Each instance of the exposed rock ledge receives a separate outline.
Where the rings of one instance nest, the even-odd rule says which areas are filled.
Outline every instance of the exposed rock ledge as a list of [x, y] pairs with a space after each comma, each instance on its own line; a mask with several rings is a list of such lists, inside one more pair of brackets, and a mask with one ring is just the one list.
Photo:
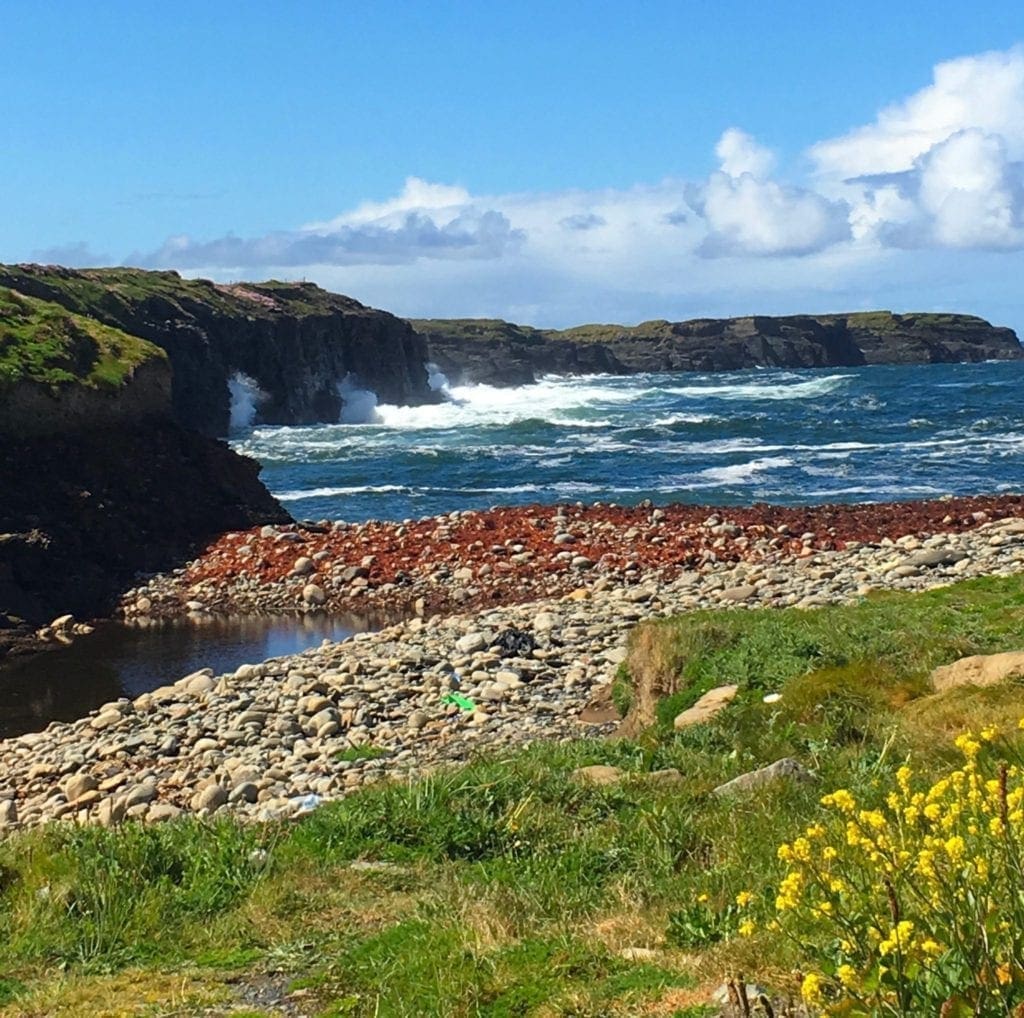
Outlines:
[[759, 316], [725, 319], [700, 319], [682, 322], [652, 321], [635, 326], [590, 325], [564, 330], [541, 330], [497, 320], [473, 319], [412, 320], [411, 325], [426, 339], [428, 356], [451, 380], [501, 385], [529, 384], [544, 373], [590, 374], [689, 371], [711, 372], [757, 367], [802, 368], [1023, 359], [1024, 352], [1013, 330], [994, 326], [979, 317], [953, 314], [896, 314], [879, 311], [833, 315], [775, 317]]
[[265, 396], [258, 404], [258, 421], [275, 424], [337, 423], [345, 400], [337, 388], [348, 376], [389, 403], [412, 404], [435, 401], [427, 380], [425, 343], [405, 321], [309, 283], [274, 283], [219, 285], [206, 280], [184, 280], [175, 272], [156, 272], [125, 268], [75, 270], [56, 266], [0, 265], [0, 286], [47, 301], [156, 345], [166, 351], [173, 370], [173, 410], [178, 423], [210, 435], [227, 435], [230, 415], [229, 379], [238, 371], [253, 379]]

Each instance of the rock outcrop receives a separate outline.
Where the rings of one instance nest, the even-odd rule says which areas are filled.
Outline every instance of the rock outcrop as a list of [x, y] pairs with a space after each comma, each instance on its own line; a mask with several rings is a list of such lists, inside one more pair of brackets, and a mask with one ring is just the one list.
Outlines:
[[373, 390], [384, 403], [413, 404], [436, 400], [427, 382], [425, 342], [403, 320], [307, 283], [215, 284], [206, 280], [187, 280], [174, 273], [123, 268], [76, 270], [56, 266], [16, 265], [0, 267], [0, 285], [33, 297], [58, 304], [71, 311], [150, 342], [165, 350], [173, 370], [172, 406], [178, 423], [210, 435], [227, 435], [230, 417], [229, 381], [239, 372], [251, 378], [261, 390], [256, 420], [271, 424], [337, 423], [345, 400], [338, 387], [348, 378], [359, 387]]
[[592, 374], [688, 371], [711, 372], [757, 367], [801, 368], [1022, 359], [1024, 352], [1013, 330], [994, 326], [975, 316], [944, 314], [898, 314], [882, 311], [834, 315], [703, 319], [680, 322], [650, 321], [634, 327], [592, 325], [563, 330], [541, 330], [496, 320], [414, 320], [410, 323], [427, 341], [427, 356], [452, 380], [501, 385], [528, 384], [544, 373]]
[[138, 573], [171, 568], [223, 531], [290, 519], [258, 480], [258, 464], [231, 451], [225, 444], [182, 427], [173, 420], [171, 372], [166, 355], [155, 346], [61, 307], [0, 288], [0, 656], [34, 629], [67, 612], [85, 619], [107, 614]]

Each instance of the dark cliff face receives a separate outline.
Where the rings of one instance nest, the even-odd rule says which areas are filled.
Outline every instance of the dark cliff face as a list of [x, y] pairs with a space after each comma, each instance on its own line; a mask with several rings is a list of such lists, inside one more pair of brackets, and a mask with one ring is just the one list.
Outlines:
[[0, 652], [5, 628], [9, 634], [18, 619], [34, 628], [67, 611], [83, 619], [105, 615], [112, 609], [120, 592], [131, 585], [137, 572], [150, 572], [177, 566], [206, 541], [228, 530], [290, 519], [258, 480], [259, 464], [233, 452], [223, 443], [187, 430], [168, 420], [28, 437], [0, 435]]
[[259, 464], [233, 452], [226, 444], [179, 425], [173, 418], [171, 370], [163, 350], [91, 317], [72, 314], [62, 305], [0, 289], [0, 657], [10, 646], [31, 646], [34, 629], [67, 612], [84, 619], [106, 615], [137, 573], [176, 567], [207, 541], [226, 531], [290, 519], [258, 480]]
[[586, 326], [564, 330], [542, 330], [491, 320], [424, 320], [411, 322], [427, 342], [428, 356], [451, 380], [503, 385], [527, 384], [543, 373], [620, 373], [689, 371], [712, 372], [757, 367], [845, 367], [869, 364], [908, 364], [1024, 358], [1024, 352], [1012, 330], [996, 327], [974, 316], [934, 314], [896, 315], [886, 311], [840, 315], [700, 319], [683, 322], [651, 321], [634, 327]]
[[893, 315], [887, 320], [884, 313], [863, 313], [846, 316], [847, 328], [854, 343], [861, 349], [868, 364], [901, 364], [963, 362], [977, 362], [988, 360], [1021, 359], [1024, 354], [1014, 330], [993, 326], [983, 319], [974, 316], [951, 314], [915, 314]]
[[425, 342], [403, 320], [306, 283], [270, 283], [223, 286], [203, 280], [183, 280], [176, 273], [123, 269], [74, 270], [51, 266], [0, 266], [0, 285], [59, 305], [147, 340], [166, 351], [173, 370], [172, 408], [179, 423], [211, 435], [227, 435], [230, 410], [229, 379], [238, 371], [252, 378], [266, 396], [258, 405], [259, 422], [294, 424], [338, 421], [343, 403], [337, 386], [349, 376], [360, 386], [375, 391], [384, 403], [415, 404], [435, 399], [427, 383]]

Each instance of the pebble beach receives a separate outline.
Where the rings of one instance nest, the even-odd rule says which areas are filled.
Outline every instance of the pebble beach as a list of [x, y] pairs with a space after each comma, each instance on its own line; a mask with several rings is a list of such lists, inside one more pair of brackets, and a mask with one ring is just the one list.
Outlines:
[[121, 611], [133, 625], [151, 625], [168, 618], [187, 618], [198, 627], [216, 615], [357, 610], [396, 620], [381, 630], [216, 675], [208, 668], [133, 699], [107, 703], [88, 716], [0, 743], [0, 824], [10, 828], [60, 821], [113, 825], [129, 817], [157, 823], [180, 815], [228, 812], [248, 820], [271, 821], [297, 815], [370, 782], [411, 777], [468, 758], [482, 749], [503, 749], [538, 740], [609, 734], [617, 727], [606, 711], [594, 710], [627, 655], [627, 635], [641, 621], [707, 608], [815, 607], [855, 601], [877, 590], [922, 590], [972, 577], [1024, 572], [1024, 496], [1010, 495], [919, 502], [801, 508], [571, 505], [471, 511], [400, 523], [306, 523], [225, 535], [189, 565], [128, 590]]

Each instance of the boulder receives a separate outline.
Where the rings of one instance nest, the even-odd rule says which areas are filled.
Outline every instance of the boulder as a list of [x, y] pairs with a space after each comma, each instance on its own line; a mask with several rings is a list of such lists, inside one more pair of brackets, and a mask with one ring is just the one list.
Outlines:
[[315, 584], [306, 584], [302, 592], [302, 597], [305, 603], [315, 606], [322, 606], [326, 601], [326, 595], [322, 588]]
[[757, 587], [753, 585], [747, 584], [727, 588], [722, 590], [719, 597], [724, 601], [743, 602], [748, 601], [756, 595], [757, 591]]
[[738, 685], [733, 684], [716, 687], [710, 690], [698, 699], [696, 703], [676, 716], [674, 723], [674, 729], [679, 730], [698, 724], [705, 723], [719, 713], [735, 698], [739, 689]]
[[477, 632], [471, 632], [457, 640], [455, 645], [457, 650], [463, 654], [471, 654], [485, 649], [488, 642], [484, 634]]
[[227, 789], [218, 784], [212, 784], [198, 792], [193, 797], [190, 804], [194, 811], [208, 810], [212, 812], [218, 809], [228, 801], [229, 793]]
[[976, 655], [962, 658], [948, 665], [938, 667], [931, 673], [930, 680], [932, 687], [939, 692], [965, 685], [988, 686], [1013, 678], [1024, 676], [1024, 651], [1014, 651], [988, 655]]
[[124, 819], [127, 809], [126, 801], [121, 797], [109, 797], [102, 800], [97, 807], [97, 822], [104, 827], [113, 827], [119, 825]]
[[793, 758], [783, 758], [765, 767], [743, 774], [713, 789], [713, 795], [726, 796], [749, 791], [777, 781], [784, 780], [792, 782], [808, 782], [816, 780], [816, 775]]
[[65, 783], [64, 792], [68, 802], [74, 802], [87, 793], [96, 790], [98, 786], [98, 781], [93, 775], [86, 773], [80, 773], [71, 776]]
[[615, 766], [601, 765], [591, 765], [575, 769], [570, 775], [570, 779], [576, 783], [598, 785], [611, 785], [619, 783], [625, 776], [625, 772]]

